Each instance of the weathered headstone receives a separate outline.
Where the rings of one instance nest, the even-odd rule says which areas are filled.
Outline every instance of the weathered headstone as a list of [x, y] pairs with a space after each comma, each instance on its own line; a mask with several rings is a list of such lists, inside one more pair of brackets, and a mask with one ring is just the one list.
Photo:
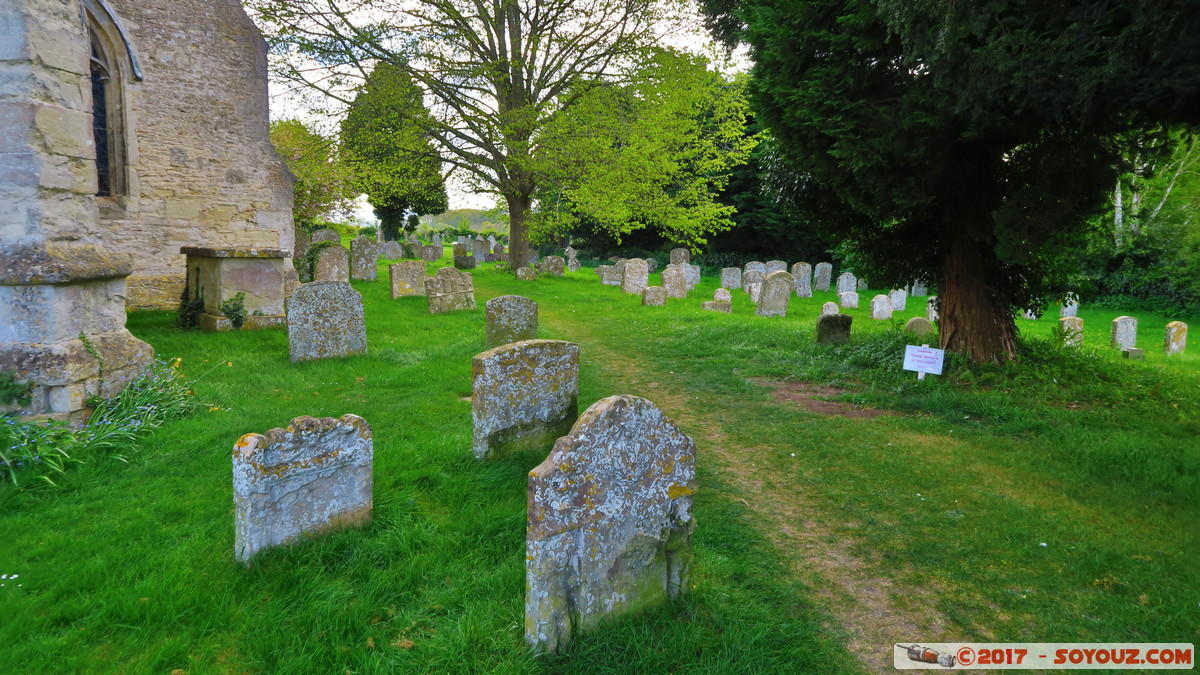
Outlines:
[[1186, 323], [1179, 321], [1172, 321], [1166, 325], [1164, 337], [1164, 353], [1169, 354], [1183, 353], [1186, 348], [1187, 333], [1188, 327]]
[[843, 293], [852, 292], [856, 292], [857, 288], [857, 279], [854, 274], [848, 272], [844, 272], [837, 278], [836, 285], [836, 291], [839, 295]]
[[742, 286], [742, 273], [741, 268], [734, 267], [722, 268], [720, 279], [721, 286], [728, 289], [740, 289]]
[[745, 289], [753, 303], [757, 304], [761, 296], [763, 282], [759, 281], [755, 281], [746, 285]]
[[429, 310], [430, 314], [435, 314], [459, 310], [476, 309], [476, 304], [473, 291], [473, 280], [471, 275], [449, 267], [443, 267], [438, 269], [435, 276], [425, 278], [424, 281]]
[[435, 262], [441, 258], [443, 254], [443, 246], [426, 245], [424, 246], [420, 246], [420, 252], [422, 260], [429, 262]]
[[913, 281], [911, 285], [911, 291], [910, 295], [913, 297], [925, 297], [928, 293], [928, 287], [924, 282], [918, 281]]
[[1081, 318], [1072, 316], [1059, 318], [1059, 329], [1065, 346], [1080, 346], [1083, 341], [1083, 332], [1084, 320]]
[[546, 257], [542, 265], [542, 270], [550, 275], [560, 277], [564, 276], [565, 267], [566, 265], [565, 261], [562, 257], [552, 255]]
[[424, 284], [425, 270], [425, 263], [418, 261], [405, 261], [389, 265], [391, 295], [393, 299], [400, 297], [413, 296], [422, 296], [425, 292]]
[[714, 295], [713, 300], [718, 301], [731, 302], [732, 297], [730, 291], [724, 288], [719, 288], [714, 291]]
[[371, 428], [362, 417], [347, 415], [340, 418], [295, 417], [286, 429], [273, 429], [264, 434], [250, 433], [243, 436], [234, 445], [232, 454], [235, 513], [235, 559], [245, 563], [256, 553], [267, 548], [289, 544], [305, 537], [338, 527], [362, 524], [369, 520], [373, 505], [373, 438]]
[[838, 303], [842, 308], [853, 309], [857, 309], [859, 305], [859, 294], [854, 291], [850, 291], [846, 292], [840, 292], [838, 295]]
[[350, 261], [351, 265], [350, 273], [351, 279], [359, 281], [374, 281], [377, 277], [376, 261], [378, 257], [378, 252], [374, 241], [364, 236], [360, 236], [351, 241]]
[[577, 634], [595, 627], [607, 617], [630, 613], [664, 603], [688, 592], [693, 529], [692, 496], [696, 491], [694, 442], [677, 429], [650, 400], [619, 394], [599, 401], [586, 410], [567, 436], [559, 439], [547, 459], [529, 474], [527, 531], [525, 637], [530, 646], [552, 653], [562, 648]]
[[818, 318], [816, 324], [816, 343], [821, 344], [845, 344], [849, 342], [851, 331], [852, 319], [850, 315], [838, 313], [835, 308], [834, 313], [822, 313]]
[[1120, 316], [1112, 321], [1111, 336], [1111, 346], [1116, 349], [1123, 349], [1136, 347], [1137, 327], [1137, 318], [1128, 316]]
[[650, 286], [642, 291], [642, 306], [664, 306], [667, 297], [667, 293], [665, 288], [661, 286]]
[[667, 266], [662, 273], [661, 278], [662, 287], [666, 290], [667, 297], [674, 298], [687, 298], [688, 288], [686, 274], [679, 265], [672, 264]]
[[756, 272], [761, 273], [765, 278], [766, 270], [765, 262], [757, 261], [746, 262], [743, 268], [743, 283], [745, 283], [744, 274], [752, 272]]
[[311, 244], [312, 239], [310, 234], [298, 226], [293, 228], [294, 243], [292, 256], [294, 260], [302, 258]]
[[859, 278], [857, 281], [857, 290], [861, 292], [861, 291], [869, 289], [869, 284], [865, 279]]
[[537, 271], [527, 265], [516, 269], [516, 279], [522, 281], [535, 281], [537, 278]]
[[453, 258], [453, 266], [459, 270], [466, 270], [475, 269], [477, 261], [473, 256], [461, 256], [455, 255]]
[[[467, 247], [468, 243], [468, 238], [464, 236], [457, 236], [456, 243], [462, 246]], [[468, 249], [463, 249], [466, 250]]]
[[397, 241], [388, 241], [379, 245], [379, 257], [386, 260], [402, 260], [407, 257], [402, 243]]
[[314, 281], [326, 281], [349, 282], [349, 252], [343, 247], [339, 245], [325, 247], [319, 250], [313, 276]]
[[654, 258], [647, 258], [646, 260], [648, 267], [648, 271], [651, 273], [655, 273], [658, 268], [658, 260]]
[[905, 311], [906, 309], [907, 292], [903, 289], [893, 289], [888, 296], [892, 311]]
[[472, 393], [473, 449], [475, 457], [480, 460], [495, 459], [518, 450], [542, 450], [553, 445], [556, 439], [567, 434], [578, 416], [579, 346], [566, 341], [531, 339], [498, 346], [476, 355], [472, 361]]
[[454, 258], [465, 257], [471, 256], [471, 252], [466, 244], [459, 242], [452, 245], [452, 253]]
[[539, 254], [536, 249], [530, 248], [528, 252], [528, 263], [531, 265], [536, 265], [539, 261]]
[[1060, 307], [1060, 317], [1073, 317], [1077, 316], [1079, 307], [1078, 296], [1073, 293], [1068, 293], [1064, 299]]
[[569, 245], [564, 251], [566, 258], [566, 268], [574, 272], [580, 269], [581, 265], [577, 259], [577, 251]]
[[485, 304], [485, 346], [489, 349], [502, 345], [521, 341], [538, 339], [538, 304], [531, 299], [516, 295], [505, 295], [490, 299]]
[[811, 266], [807, 263], [802, 262], [792, 265], [791, 272], [794, 279], [796, 297], [807, 298], [812, 297], [812, 278]]
[[889, 296], [880, 294], [875, 296], [871, 302], [871, 318], [878, 320], [886, 320], [891, 319], [893, 310], [890, 301]]
[[645, 260], [639, 259], [632, 259], [625, 262], [621, 287], [623, 292], [627, 293], [640, 295], [644, 289], [648, 286], [648, 267]]
[[476, 237], [472, 243], [472, 254], [478, 261], [482, 261], [484, 255], [491, 252], [492, 248], [490, 244], [487, 241], [480, 237]]
[[336, 358], [367, 353], [367, 348], [362, 295], [348, 283], [333, 281], [315, 281], [299, 286], [286, 303], [290, 360], [294, 362], [330, 358]]
[[765, 273], [756, 269], [751, 269], [743, 273], [742, 282], [743, 289], [749, 290], [748, 289], [751, 284], [761, 284], [765, 277]]
[[340, 235], [337, 231], [327, 228], [318, 230], [312, 233], [311, 243], [322, 242], [331, 242], [340, 243], [341, 239]]
[[779, 271], [787, 271], [787, 262], [780, 260], [773, 260], [765, 262], [764, 273], [769, 276], [772, 272]]
[[731, 302], [727, 300], [714, 300], [710, 301], [701, 302], [701, 308], [710, 311], [716, 311], [730, 314], [732, 313]]
[[816, 265], [814, 272], [814, 279], [813, 286], [814, 290], [822, 292], [828, 292], [830, 288], [832, 271], [832, 264], [823, 262]]
[[442, 246], [443, 242], [441, 233], [436, 232], [432, 234], [431, 243], [438, 246]]
[[931, 296], [927, 298], [926, 309], [926, 319], [935, 324], [939, 319], [938, 300], [938, 296]]
[[682, 265], [685, 264], [690, 264], [690, 250], [687, 248], [677, 248], [670, 251], [670, 264]]
[[612, 286], [619, 286], [621, 282], [622, 270], [610, 265], [601, 265], [596, 268], [597, 273], [600, 275], [602, 284]]
[[701, 277], [701, 268], [697, 265], [687, 264], [683, 264], [681, 268], [685, 275], [687, 282], [689, 291], [699, 284]]
[[933, 324], [923, 317], [913, 317], [907, 321], [904, 327], [904, 331], [917, 337], [924, 337], [932, 333], [934, 330]]
[[822, 305], [821, 316], [833, 315], [840, 313], [840, 309], [837, 303], [833, 302], [827, 302]]
[[757, 301], [757, 306], [755, 312], [756, 316], [778, 316], [783, 317], [787, 315], [788, 304], [794, 288], [794, 281], [789, 272], [778, 270], [767, 275], [765, 279]]

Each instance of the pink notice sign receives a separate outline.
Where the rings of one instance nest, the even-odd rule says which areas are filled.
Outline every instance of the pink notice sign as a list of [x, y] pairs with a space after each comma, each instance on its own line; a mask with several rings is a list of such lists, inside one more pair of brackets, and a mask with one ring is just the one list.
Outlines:
[[907, 345], [903, 367], [906, 370], [937, 375], [942, 374], [944, 355], [944, 350], [921, 346]]

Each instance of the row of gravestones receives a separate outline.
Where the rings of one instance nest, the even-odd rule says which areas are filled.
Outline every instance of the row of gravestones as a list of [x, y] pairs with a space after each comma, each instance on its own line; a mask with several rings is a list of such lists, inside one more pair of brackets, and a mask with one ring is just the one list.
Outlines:
[[503, 245], [496, 242], [493, 236], [486, 239], [479, 237], [472, 241], [468, 241], [466, 237], [459, 237], [459, 241], [452, 246], [452, 259], [455, 267], [461, 270], [472, 269], [483, 263], [505, 262], [508, 258]]
[[[1138, 323], [1135, 317], [1121, 316], [1112, 320], [1110, 336], [1110, 344], [1112, 348], [1120, 350], [1126, 358], [1138, 360], [1145, 358], [1143, 350], [1136, 347]], [[1163, 350], [1165, 354], [1179, 354], [1184, 352], [1186, 348], [1188, 325], [1180, 321], [1172, 321], [1166, 325], [1164, 333]], [[1076, 316], [1059, 318], [1059, 329], [1065, 344], [1073, 346], [1082, 345], [1084, 320]]]
[[[472, 413], [474, 454], [481, 460], [495, 459], [516, 450], [553, 448], [547, 459], [529, 474], [526, 551], [526, 641], [536, 648], [553, 652], [606, 617], [655, 605], [687, 592], [691, 557], [692, 495], [696, 492], [694, 444], [647, 399], [625, 395], [607, 397], [578, 415], [579, 346], [570, 342], [531, 338], [504, 343], [503, 339], [536, 336], [537, 303], [518, 296], [502, 296], [487, 302], [487, 343], [501, 342], [473, 358]], [[288, 544], [334, 527], [359, 524], [369, 519], [373, 505], [373, 431], [363, 418], [348, 414], [339, 419], [295, 417], [288, 428], [243, 436], [233, 447], [233, 488], [236, 511], [235, 555], [245, 562], [262, 549]]]

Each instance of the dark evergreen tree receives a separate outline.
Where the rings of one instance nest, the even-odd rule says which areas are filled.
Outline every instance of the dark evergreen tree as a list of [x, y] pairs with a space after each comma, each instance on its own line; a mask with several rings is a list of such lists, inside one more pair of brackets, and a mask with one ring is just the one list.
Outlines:
[[895, 284], [926, 277], [939, 287], [941, 345], [978, 361], [1005, 360], [1015, 356], [1014, 309], [1038, 307], [1059, 292], [1093, 214], [1105, 207], [1122, 166], [1121, 139], [1134, 130], [1200, 122], [1200, 4], [1192, 0], [811, 0], [709, 0], [710, 26], [727, 39], [748, 42], [754, 64], [750, 91], [759, 118], [777, 139], [779, 196], [801, 216], [840, 238], [846, 251], [871, 266], [866, 272], [873, 281]]

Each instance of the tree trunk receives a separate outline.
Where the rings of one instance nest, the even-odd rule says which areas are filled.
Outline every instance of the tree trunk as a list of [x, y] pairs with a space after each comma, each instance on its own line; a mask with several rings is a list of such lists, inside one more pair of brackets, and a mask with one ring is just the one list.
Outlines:
[[997, 262], [989, 244], [972, 240], [968, 232], [959, 232], [946, 250], [942, 283], [939, 288], [939, 328], [941, 348], [963, 354], [976, 363], [1002, 362], [1016, 357], [1016, 331], [1011, 304], [1006, 296], [991, 283], [991, 276], [999, 273]]
[[509, 262], [513, 270], [529, 264], [529, 249], [528, 228], [526, 220], [530, 210], [532, 199], [527, 195], [520, 195], [506, 194], [505, 198], [509, 213]]

